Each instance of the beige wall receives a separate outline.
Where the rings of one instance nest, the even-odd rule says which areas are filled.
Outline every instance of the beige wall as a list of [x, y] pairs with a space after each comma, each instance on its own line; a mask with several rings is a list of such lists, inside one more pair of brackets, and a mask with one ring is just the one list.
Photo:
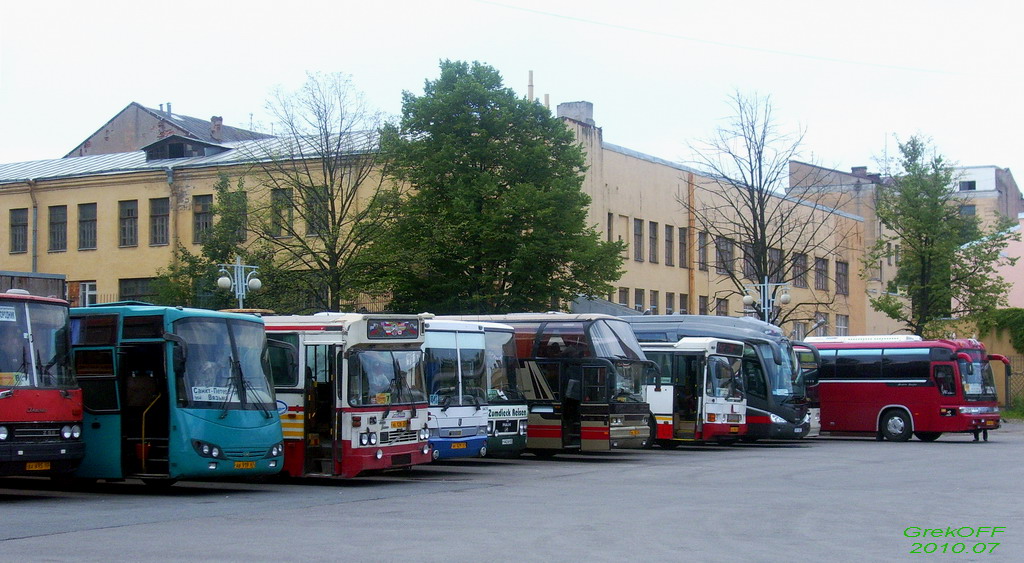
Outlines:
[[[673, 295], [675, 312], [681, 311], [681, 297], [686, 296], [686, 311], [697, 314], [700, 295], [708, 298], [709, 313], [713, 315], [716, 298], [728, 298], [729, 314], [734, 316], [744, 314], [741, 298], [727, 277], [715, 273], [713, 248], [709, 249], [710, 266], [705, 272], [696, 267], [697, 234], [691, 226], [697, 224], [688, 214], [681, 201], [691, 197], [699, 198], [709, 190], [691, 189], [690, 181], [696, 186], [710, 181], [682, 166], [603, 143], [602, 130], [582, 120], [566, 119], [566, 123], [575, 133], [586, 151], [588, 168], [583, 189], [593, 198], [587, 219], [610, 240], [624, 240], [628, 245], [623, 266], [625, 272], [615, 286], [626, 290], [628, 306], [635, 307], [637, 290], [642, 290], [644, 309], [652, 306], [652, 292], [657, 292], [658, 312], [665, 313], [668, 296]], [[863, 251], [863, 222], [856, 218], [834, 215], [830, 219], [806, 206], [799, 206], [800, 214], [808, 220], [834, 220], [837, 224], [828, 232], [842, 252], [828, 257], [832, 275], [836, 260], [848, 262], [850, 269], [850, 295], [835, 295], [834, 290], [820, 294], [814, 291], [813, 272], [809, 274], [810, 289], [791, 288], [793, 304], [822, 302], [821, 305], [803, 305], [809, 317], [817, 310], [829, 315], [829, 334], [834, 334], [837, 314], [848, 316], [849, 334], [863, 334], [866, 329], [864, 312], [866, 308], [865, 285], [857, 274]], [[634, 220], [641, 220], [643, 225], [642, 262], [634, 258]], [[684, 268], [679, 255], [679, 227], [686, 227], [688, 254]], [[666, 260], [665, 226], [673, 227], [673, 254], [670, 265]], [[652, 262], [650, 254], [650, 229], [652, 222], [657, 224], [657, 254]], [[621, 302], [617, 291], [606, 297], [615, 302]], [[794, 328], [792, 323], [783, 327], [787, 332]]]

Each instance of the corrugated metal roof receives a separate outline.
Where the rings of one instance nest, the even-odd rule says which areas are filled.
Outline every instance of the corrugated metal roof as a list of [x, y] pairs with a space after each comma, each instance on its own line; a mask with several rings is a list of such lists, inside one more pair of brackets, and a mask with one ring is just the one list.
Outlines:
[[[194, 168], [255, 162], [289, 158], [293, 155], [310, 155], [315, 158], [319, 153], [316, 145], [307, 138], [269, 138], [258, 140], [220, 143], [230, 149], [214, 155], [197, 157], [155, 160], [147, 161], [145, 151], [96, 155], [5, 164], [0, 164], [0, 185], [24, 182], [28, 180], [42, 180], [137, 172], [155, 170]], [[349, 133], [350, 142], [343, 144], [342, 149], [351, 152], [365, 150], [367, 142], [375, 142], [376, 138], [372, 132]]]

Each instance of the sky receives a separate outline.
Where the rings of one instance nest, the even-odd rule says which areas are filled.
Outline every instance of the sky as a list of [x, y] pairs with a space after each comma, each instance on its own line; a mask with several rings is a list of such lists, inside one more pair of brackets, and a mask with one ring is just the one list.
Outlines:
[[309, 72], [345, 72], [374, 108], [398, 117], [403, 91], [422, 95], [425, 81], [438, 78], [440, 60], [480, 61], [501, 72], [505, 85], [526, 97], [532, 70], [535, 97], [554, 109], [561, 102], [590, 100], [605, 141], [665, 159], [693, 165], [693, 150], [732, 115], [731, 94], [769, 97], [779, 130], [804, 134], [800, 160], [843, 171], [859, 165], [878, 171], [882, 157], [895, 155], [898, 141], [917, 135], [930, 139], [938, 152], [959, 165], [994, 165], [1010, 169], [1024, 186], [1022, 94], [1024, 90], [1024, 5], [1018, 1], [868, 0], [857, 2], [795, 1], [417, 0], [329, 1], [189, 0], [152, 4], [114, 0], [0, 2], [0, 164], [63, 157], [132, 101], [154, 108], [169, 101], [176, 113], [202, 118], [223, 116], [224, 124], [270, 132], [265, 105], [274, 89], [297, 90]]

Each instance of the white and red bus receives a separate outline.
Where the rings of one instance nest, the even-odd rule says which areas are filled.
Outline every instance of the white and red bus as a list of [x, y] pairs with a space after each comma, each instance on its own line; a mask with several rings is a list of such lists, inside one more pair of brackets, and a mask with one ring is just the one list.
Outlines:
[[715, 338], [687, 337], [674, 343], [646, 342], [641, 344], [648, 359], [659, 365], [660, 373], [644, 385], [644, 396], [653, 412], [652, 434], [653, 442], [664, 448], [673, 448], [684, 442], [716, 442], [724, 444], [733, 443], [747, 433], [746, 401], [743, 391], [741, 368], [745, 344], [738, 341]]
[[431, 315], [362, 314], [355, 313], [320, 313], [306, 316], [264, 316], [268, 339], [289, 344], [298, 351], [297, 367], [281, 354], [272, 357], [274, 383], [285, 442], [284, 473], [293, 476], [317, 476], [354, 477], [367, 472], [406, 468], [432, 460], [427, 426], [428, 408], [423, 366], [424, 323]]
[[76, 469], [84, 456], [84, 444], [81, 438], [83, 413], [82, 394], [69, 366], [69, 304], [64, 300], [35, 296], [22, 289], [12, 289], [0, 294], [0, 475], [38, 475], [68, 473]]
[[906, 441], [913, 435], [923, 441], [934, 441], [943, 433], [972, 433], [976, 439], [1001, 425], [991, 361], [1009, 362], [1004, 356], [987, 354], [983, 344], [975, 339], [939, 340], [922, 340], [916, 337], [856, 336], [807, 338], [820, 352], [817, 392], [820, 405], [821, 429], [822, 434], [866, 433], [892, 441]]

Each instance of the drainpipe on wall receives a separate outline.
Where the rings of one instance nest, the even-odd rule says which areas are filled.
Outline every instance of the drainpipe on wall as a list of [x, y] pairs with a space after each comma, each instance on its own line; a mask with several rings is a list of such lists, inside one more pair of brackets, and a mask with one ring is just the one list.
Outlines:
[[[166, 167], [165, 169], [170, 198], [171, 202], [169, 211], [170, 215], [170, 241], [174, 250], [178, 249], [178, 213], [180, 204], [178, 191], [174, 187], [174, 169], [171, 167]], [[177, 253], [172, 250], [172, 263], [175, 263], [177, 259]]]
[[696, 304], [698, 300], [695, 290], [695, 272], [696, 266], [692, 259], [695, 250], [694, 245], [696, 238], [696, 234], [694, 229], [695, 223], [695, 214], [693, 210], [694, 194], [693, 172], [688, 172], [686, 176], [687, 186], [687, 204], [688, 216], [687, 221], [689, 227], [687, 231], [687, 254], [686, 258], [688, 267], [688, 306], [687, 310], [690, 314], [694, 314]]
[[36, 180], [28, 179], [27, 183], [32, 204], [32, 231], [31, 254], [31, 273], [38, 273], [38, 205], [35, 192]]

